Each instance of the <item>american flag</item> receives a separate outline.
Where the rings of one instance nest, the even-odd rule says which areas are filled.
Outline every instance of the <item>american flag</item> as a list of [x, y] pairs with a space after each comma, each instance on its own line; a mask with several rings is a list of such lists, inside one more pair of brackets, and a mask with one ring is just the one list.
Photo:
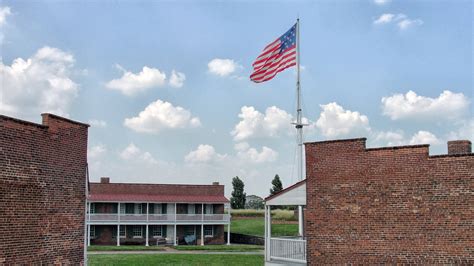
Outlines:
[[254, 72], [250, 76], [251, 80], [257, 83], [265, 82], [273, 78], [278, 73], [292, 66], [296, 65], [297, 50], [296, 47], [296, 30], [297, 24], [293, 25], [287, 32], [273, 42], [266, 46], [262, 52], [257, 58], [253, 64]]

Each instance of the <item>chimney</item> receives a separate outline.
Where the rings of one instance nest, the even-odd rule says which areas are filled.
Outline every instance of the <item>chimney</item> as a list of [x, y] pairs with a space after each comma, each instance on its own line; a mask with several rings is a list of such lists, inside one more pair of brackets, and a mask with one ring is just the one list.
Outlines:
[[448, 141], [448, 155], [459, 155], [468, 154], [472, 153], [472, 146], [471, 141], [467, 140], [456, 140], [454, 141]]
[[102, 184], [106, 184], [110, 183], [110, 178], [108, 177], [101, 177], [100, 182]]
[[212, 185], [219, 185], [219, 182], [213, 182]]

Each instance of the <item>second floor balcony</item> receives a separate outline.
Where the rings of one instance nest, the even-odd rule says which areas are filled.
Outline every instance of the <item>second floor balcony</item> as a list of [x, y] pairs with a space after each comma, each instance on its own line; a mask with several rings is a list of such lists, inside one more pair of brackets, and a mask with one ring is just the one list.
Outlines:
[[117, 222], [125, 223], [129, 222], [152, 223], [158, 222], [169, 223], [177, 223], [184, 222], [182, 223], [194, 222], [198, 223], [205, 222], [218, 222], [225, 223], [230, 222], [230, 214], [147, 214], [127, 214], [105, 213], [95, 213], [88, 216], [88, 221], [93, 222]]

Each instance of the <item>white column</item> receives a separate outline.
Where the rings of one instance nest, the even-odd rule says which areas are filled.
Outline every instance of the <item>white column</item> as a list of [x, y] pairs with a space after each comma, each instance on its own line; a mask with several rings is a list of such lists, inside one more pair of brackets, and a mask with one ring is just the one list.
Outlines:
[[90, 224], [88, 224], [87, 227], [87, 245], [90, 246]]
[[146, 237], [146, 241], [145, 245], [148, 246], [149, 246], [149, 238], [148, 240], [149, 234], [149, 223], [148, 225], [149, 219], [149, 203], [147, 203], [146, 208], [146, 222], [147, 220], [146, 227], [146, 234], [145, 239]]
[[298, 228], [299, 236], [303, 237], [303, 221], [304, 223], [303, 218], [303, 206], [299, 205], [301, 206], [298, 206]]
[[174, 246], [177, 246], [178, 245], [177, 241], [176, 237], [177, 239], [177, 228], [176, 224], [177, 220], [176, 222], [177, 214], [177, 205], [175, 202], [174, 211], [175, 216], [174, 219], [174, 241], [173, 239], [174, 243]]
[[268, 251], [267, 257], [270, 261], [271, 251], [271, 206], [268, 206], [267, 209], [267, 220], [268, 218], [267, 225], [267, 240], [268, 240], [266, 244], [268, 243], [267, 253]]
[[230, 245], [230, 221], [229, 219], [228, 225], [228, 229], [227, 232], [228, 230], [227, 235], [227, 245]]
[[120, 246], [120, 202], [118, 202], [118, 217], [117, 232], [117, 246]]
[[267, 214], [267, 205], [264, 205], [264, 255], [265, 261], [269, 261], [269, 259], [267, 255], [268, 252], [267, 251], [269, 248], [269, 246], [267, 234], [268, 231], [267, 230], [268, 225]]
[[201, 246], [204, 246], [204, 225], [205, 224], [201, 223]]

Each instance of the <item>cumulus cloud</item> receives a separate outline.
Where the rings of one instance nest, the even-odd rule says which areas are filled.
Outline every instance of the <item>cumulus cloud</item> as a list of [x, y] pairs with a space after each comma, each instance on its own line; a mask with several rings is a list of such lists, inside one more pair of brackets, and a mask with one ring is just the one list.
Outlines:
[[264, 114], [258, 111], [252, 106], [243, 106], [239, 115], [238, 115], [241, 120], [234, 128], [231, 134], [236, 142], [254, 137], [274, 137], [289, 133], [291, 129], [292, 115], [283, 110], [273, 106], [267, 108]]
[[374, 0], [374, 3], [378, 5], [383, 5], [387, 4], [391, 2], [391, 0]]
[[74, 71], [74, 57], [71, 53], [65, 52], [57, 48], [45, 46], [41, 48], [31, 57], [27, 59], [16, 58], [10, 66], [0, 61], [0, 74], [2, 87], [0, 101], [0, 112], [8, 115], [17, 116], [23, 116], [27, 118], [36, 117], [38, 113], [49, 112], [64, 116], [68, 116], [68, 110], [72, 101], [77, 95], [79, 87], [70, 77]]
[[100, 157], [106, 153], [107, 151], [106, 147], [102, 144], [97, 145], [93, 146], [88, 149], [88, 160], [94, 160]]
[[106, 86], [108, 89], [117, 90], [123, 94], [129, 96], [145, 91], [151, 88], [155, 87], [164, 86], [166, 79], [166, 74], [158, 69], [144, 66], [141, 72], [135, 74], [122, 68], [121, 66], [117, 65], [117, 69], [118, 68], [124, 72], [122, 76], [118, 79], [114, 79], [108, 82], [107, 82]]
[[381, 145], [386, 146], [384, 145], [391, 146], [396, 146], [405, 145], [407, 141], [406, 140], [403, 131], [399, 130], [400, 131], [383, 131], [375, 133], [373, 137], [373, 142], [378, 143]]
[[316, 126], [320, 131], [322, 135], [329, 138], [333, 138], [343, 136], [358, 136], [367, 134], [370, 130], [368, 117], [355, 111], [346, 110], [335, 102], [333, 102], [325, 105], [320, 105], [322, 111], [317, 121], [316, 122]]
[[410, 139], [409, 143], [410, 145], [421, 144], [430, 144], [434, 145], [441, 144], [441, 141], [432, 133], [427, 131], [423, 131], [421, 130], [414, 134], [412, 138]]
[[432, 98], [418, 95], [412, 91], [407, 92], [405, 95], [401, 94], [396, 94], [389, 97], [383, 97], [381, 101], [384, 115], [389, 117], [393, 120], [412, 119], [452, 119], [462, 116], [468, 110], [469, 102], [468, 98], [462, 93], [454, 93], [448, 90], [441, 93], [437, 98]]
[[208, 69], [210, 73], [221, 76], [227, 76], [233, 73], [239, 68], [241, 68], [241, 66], [231, 59], [224, 59], [216, 58], [211, 60], [208, 64]]
[[88, 121], [88, 124], [92, 126], [92, 127], [103, 128], [107, 127], [107, 122], [102, 120], [94, 119], [92, 119]]
[[227, 155], [218, 154], [213, 146], [205, 144], [202, 144], [198, 146], [196, 150], [192, 151], [185, 156], [185, 162], [192, 163], [205, 163], [214, 161], [218, 161], [224, 159]]
[[183, 86], [186, 78], [184, 73], [178, 72], [174, 70], [172, 70], [172, 71], [169, 82], [170, 86], [177, 88], [179, 88]]
[[472, 120], [463, 120], [458, 123], [458, 129], [449, 132], [447, 136], [448, 140], [474, 140], [474, 118], [470, 119]]
[[242, 160], [245, 161], [253, 163], [259, 163], [272, 162], [276, 160], [278, 156], [278, 152], [275, 151], [270, 148], [263, 146], [261, 151], [259, 152], [257, 149], [250, 147], [249, 143], [243, 142], [235, 145], [234, 148], [236, 149], [237, 153], [237, 157]]
[[193, 117], [189, 111], [179, 106], [174, 106], [170, 103], [158, 99], [154, 102], [151, 103], [135, 117], [124, 119], [124, 125], [129, 128], [137, 132], [146, 133], [157, 133], [166, 129], [172, 129], [192, 127], [197, 127], [201, 125], [200, 121], [198, 117]]
[[404, 30], [409, 28], [409, 27], [422, 25], [423, 23], [424, 22], [420, 19], [410, 19], [407, 15], [403, 14], [397, 14], [397, 15], [389, 13], [386, 13], [381, 15], [375, 20], [373, 22], [374, 25], [380, 25], [385, 24], [396, 23], [397, 27], [401, 30]]
[[130, 143], [126, 148], [119, 153], [119, 155], [123, 160], [130, 161], [130, 160], [152, 164], [155, 164], [159, 162], [148, 152], [144, 152], [133, 143]]
[[0, 7], [0, 27], [6, 24], [6, 21], [7, 17], [11, 15], [11, 11], [10, 7], [6, 6], [2, 6], [4, 7]]

